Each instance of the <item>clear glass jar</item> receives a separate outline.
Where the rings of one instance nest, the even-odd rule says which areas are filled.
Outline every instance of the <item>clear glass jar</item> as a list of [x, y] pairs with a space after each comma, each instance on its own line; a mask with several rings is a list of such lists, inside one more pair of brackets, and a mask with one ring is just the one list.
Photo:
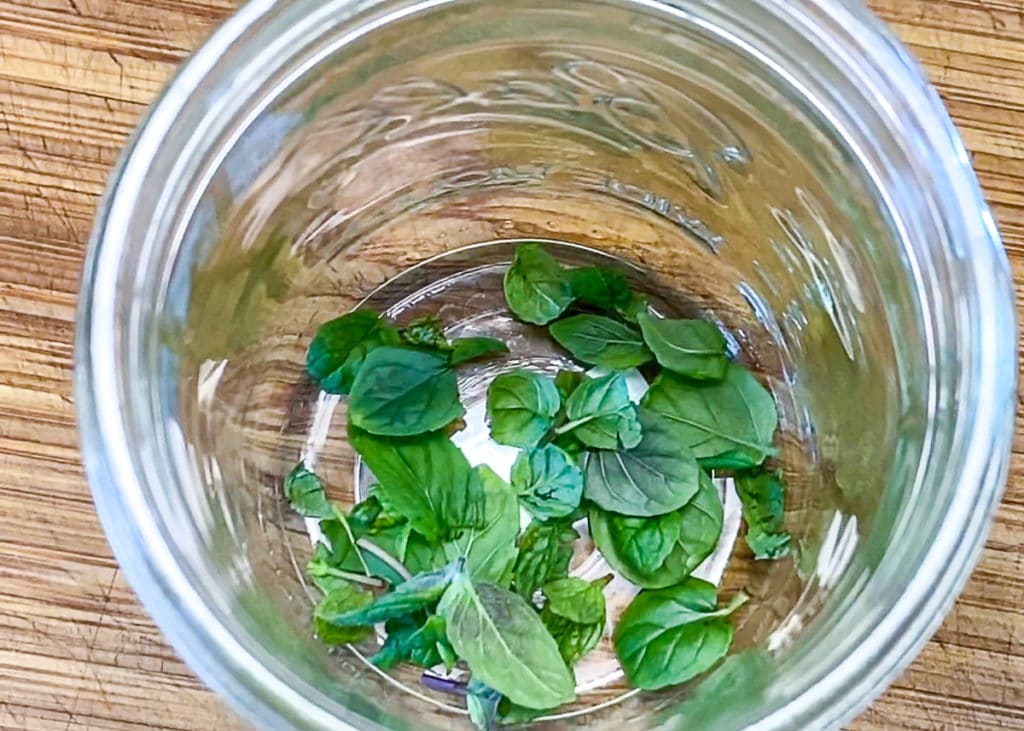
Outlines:
[[[571, 242], [583, 258], [610, 254], [637, 266], [638, 279], [724, 326], [775, 394], [782, 417], [780, 460], [790, 484], [787, 524], [797, 539], [796, 559], [769, 565], [734, 558], [721, 586], [755, 597], [739, 619], [736, 655], [703, 681], [668, 692], [627, 696], [615, 684], [580, 698], [579, 715], [548, 721], [550, 727], [676, 728], [697, 717], [702, 729], [836, 727], [866, 705], [909, 661], [941, 621], [977, 557], [1005, 479], [1014, 412], [1016, 334], [1009, 268], [964, 150], [945, 111], [911, 59], [864, 7], [839, 0], [718, 2], [637, 0], [253, 0], [221, 28], [178, 74], [130, 144], [100, 210], [84, 278], [75, 373], [85, 456], [97, 506], [117, 556], [149, 611], [195, 671], [252, 721], [265, 728], [450, 728], [457, 717], [412, 678], [381, 676], [346, 649], [331, 654], [310, 636], [311, 593], [301, 578], [310, 538], [282, 501], [281, 478], [302, 454], [314, 454], [338, 498], [351, 501], [358, 488], [339, 410], [303, 376], [304, 351], [316, 326], [369, 297], [406, 313], [432, 284], [507, 261], [509, 246], [465, 247], [485, 241], [536, 237]], [[444, 305], [456, 319], [474, 312], [468, 298], [452, 295]]]

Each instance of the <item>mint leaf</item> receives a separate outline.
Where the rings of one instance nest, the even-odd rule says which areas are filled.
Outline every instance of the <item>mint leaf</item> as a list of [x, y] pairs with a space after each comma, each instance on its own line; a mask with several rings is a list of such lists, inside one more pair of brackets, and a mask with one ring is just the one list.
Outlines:
[[304, 517], [323, 518], [329, 518], [334, 516], [334, 509], [327, 497], [322, 481], [316, 474], [306, 469], [303, 464], [299, 463], [291, 470], [284, 483], [284, 492], [293, 509]]
[[659, 364], [665, 368], [686, 377], [701, 380], [719, 380], [725, 376], [728, 363], [725, 338], [715, 326], [708, 322], [696, 319], [660, 319], [646, 313], [640, 313], [636, 319], [648, 347], [654, 354]]
[[444, 324], [437, 316], [425, 316], [417, 319], [401, 330], [401, 340], [406, 344], [416, 347], [446, 351], [450, 349], [450, 345], [444, 334]]
[[521, 244], [516, 248], [513, 261], [504, 278], [504, 293], [510, 309], [519, 319], [538, 325], [545, 325], [561, 315], [572, 304], [573, 297], [568, 279], [559, 263], [539, 244]]
[[353, 609], [334, 612], [325, 610], [319, 614], [321, 621], [336, 627], [347, 627], [373, 624], [408, 615], [417, 611], [429, 609], [438, 602], [459, 570], [455, 564], [440, 570], [417, 575], [397, 586], [393, 590], [378, 597], [370, 604]]
[[722, 530], [723, 508], [716, 489], [710, 479], [702, 473], [700, 479], [700, 487], [689, 503], [678, 511], [655, 517], [636, 518], [608, 512], [596, 507], [591, 508], [589, 522], [591, 535], [597, 547], [609, 565], [630, 582], [646, 588], [663, 588], [680, 582], [690, 575], [715, 549]]
[[354, 355], [354, 361], [360, 361], [367, 350], [356, 352], [360, 345], [367, 341], [381, 340], [380, 329], [388, 327], [376, 312], [366, 309], [360, 309], [322, 324], [316, 332], [307, 353], [307, 371], [310, 377], [329, 393], [347, 394], [359, 365], [352, 361], [345, 369], [347, 360]]
[[464, 571], [453, 578], [436, 611], [447, 620], [449, 639], [456, 652], [469, 666], [473, 678], [508, 697], [512, 702], [532, 708], [550, 708], [575, 699], [575, 681], [561, 657], [556, 644], [535, 610], [522, 597], [487, 583], [473, 583]]
[[605, 619], [605, 603], [604, 588], [613, 577], [609, 576], [591, 582], [575, 577], [568, 577], [552, 581], [544, 585], [541, 590], [546, 599], [545, 609], [557, 615], [578, 623], [603, 623]]
[[791, 538], [790, 534], [784, 530], [784, 510], [785, 488], [778, 473], [737, 474], [736, 483], [737, 492], [743, 505], [743, 515], [748, 527], [745, 540], [757, 559], [779, 559], [789, 554]]
[[439, 429], [464, 415], [465, 411], [460, 402], [455, 373], [449, 368], [446, 356], [430, 352], [387, 346], [382, 346], [369, 353], [352, 386], [349, 404], [349, 419], [353, 425], [373, 434], [392, 436], [409, 436], [421, 434]]
[[465, 456], [444, 434], [437, 432], [406, 440], [377, 437], [359, 429], [350, 427], [349, 442], [378, 480], [380, 494], [409, 521], [412, 527], [432, 544], [440, 543], [453, 532], [467, 528], [482, 528], [484, 523], [484, 495], [478, 474], [471, 468]]
[[534, 518], [542, 521], [565, 517], [572, 514], [579, 505], [583, 490], [583, 474], [573, 460], [562, 449], [550, 444], [543, 447], [521, 452], [511, 470], [512, 488], [519, 496], [520, 502]]
[[716, 586], [702, 580], [691, 578], [678, 585], [664, 589], [642, 591], [629, 605], [617, 625], [613, 639], [616, 652], [629, 682], [635, 689], [654, 690], [682, 683], [710, 669], [727, 653], [733, 637], [733, 627], [727, 618], [747, 599], [741, 595], [723, 609], [716, 609]]
[[580, 371], [560, 370], [557, 374], [554, 380], [555, 385], [563, 404], [572, 394], [587, 378], [585, 374]]
[[519, 555], [513, 571], [513, 581], [516, 592], [528, 601], [532, 601], [535, 594], [540, 587], [552, 580], [567, 576], [573, 552], [573, 544], [580, 537], [576, 530], [564, 522], [542, 523], [533, 521], [519, 538]]
[[520, 369], [497, 376], [488, 388], [487, 399], [487, 409], [492, 437], [497, 443], [519, 447], [530, 447], [537, 444], [553, 426], [561, 404], [554, 382], [548, 377]]
[[570, 433], [584, 444], [594, 448], [611, 450], [636, 447], [641, 441], [641, 427], [634, 404], [630, 401], [626, 379], [617, 373], [594, 379], [587, 378], [576, 388], [565, 403], [565, 417], [568, 421], [557, 429], [558, 434]]
[[596, 266], [569, 270], [568, 276], [572, 293], [576, 301], [587, 306], [613, 313], [624, 312], [630, 305], [633, 295], [627, 280], [622, 274], [612, 269]]
[[642, 439], [634, 449], [614, 451], [591, 451], [584, 454], [582, 462], [584, 473], [584, 496], [606, 510], [639, 517], [658, 516], [678, 509], [689, 501], [697, 491], [700, 483], [700, 470], [692, 452], [687, 449], [676, 424], [654, 412], [640, 408], [639, 418], [642, 429]]
[[692, 449], [702, 466], [711, 469], [744, 469], [758, 466], [774, 452], [772, 444], [778, 421], [775, 403], [770, 394], [745, 367], [730, 362], [722, 382], [694, 382], [665, 371], [656, 379], [641, 404], [674, 422], [679, 441]]
[[402, 662], [408, 662], [423, 668], [430, 668], [442, 663], [450, 669], [456, 664], [457, 657], [447, 638], [446, 623], [443, 617], [434, 615], [424, 618], [419, 615], [405, 615], [389, 620], [385, 626], [387, 636], [382, 647], [371, 659], [374, 665], [385, 670], [389, 669]]
[[604, 632], [605, 626], [604, 620], [587, 623], [579, 623], [551, 612], [546, 609], [541, 613], [542, 621], [555, 640], [563, 659], [567, 666], [571, 667], [585, 655], [597, 646]]
[[487, 337], [466, 337], [452, 340], [449, 358], [450, 365], [455, 366], [466, 362], [483, 358], [489, 358], [508, 353], [508, 346], [500, 340]]
[[314, 612], [314, 622], [316, 634], [320, 640], [329, 645], [340, 645], [360, 642], [368, 638], [373, 630], [369, 623], [337, 626], [328, 619], [339, 614], [359, 611], [369, 605], [374, 600], [372, 595], [357, 589], [347, 583], [336, 583], [328, 594], [320, 601]]
[[621, 370], [640, 366], [652, 360], [653, 356], [644, 344], [643, 338], [639, 330], [625, 323], [603, 316], [583, 314], [566, 318], [553, 323], [549, 329], [552, 337], [576, 359], [585, 363]]

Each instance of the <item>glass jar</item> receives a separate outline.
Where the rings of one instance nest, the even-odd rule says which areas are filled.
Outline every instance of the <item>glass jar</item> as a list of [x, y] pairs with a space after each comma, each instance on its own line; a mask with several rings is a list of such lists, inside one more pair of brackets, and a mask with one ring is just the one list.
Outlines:
[[618, 258], [652, 292], [671, 293], [669, 308], [715, 319], [774, 394], [781, 414], [780, 463], [789, 484], [787, 524], [794, 535], [794, 559], [768, 564], [734, 556], [721, 580], [723, 593], [744, 589], [753, 599], [739, 617], [735, 654], [700, 682], [656, 694], [630, 694], [612, 677], [548, 726], [677, 728], [696, 717], [702, 729], [834, 728], [860, 710], [907, 665], [946, 613], [980, 551], [1005, 479], [1014, 412], [1016, 333], [1008, 265], [961, 143], [938, 98], [907, 54], [862, 6], [839, 0], [708, 2], [693, 0], [253, 0], [227, 21], [182, 69], [143, 123], [114, 174], [99, 214], [85, 272], [75, 367], [85, 461], [103, 525], [132, 584], [169, 639], [200, 676], [261, 728], [451, 728], [462, 704], [419, 686], [416, 677], [375, 673], [358, 648], [329, 652], [310, 635], [313, 594], [302, 578], [311, 538], [283, 501], [280, 482], [300, 455], [316, 460], [336, 499], [352, 502], [361, 490], [337, 401], [319, 393], [304, 375], [304, 352], [317, 325], [367, 300], [406, 318], [427, 296], [459, 327], [470, 325], [518, 238], [557, 240], [579, 261]]

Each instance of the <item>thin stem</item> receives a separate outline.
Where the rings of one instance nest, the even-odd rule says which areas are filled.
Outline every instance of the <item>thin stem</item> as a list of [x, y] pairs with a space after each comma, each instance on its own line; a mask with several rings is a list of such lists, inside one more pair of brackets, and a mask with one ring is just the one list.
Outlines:
[[351, 529], [350, 525], [346, 516], [337, 506], [333, 506], [336, 518], [340, 521], [354, 549], [362, 567], [367, 577], [371, 577], [371, 572], [361, 552], [358, 548], [356, 539]]
[[553, 430], [556, 435], [561, 435], [589, 422], [598, 417], [596, 416], [588, 416], [573, 421], [569, 421]]
[[387, 583], [374, 577], [357, 574], [334, 568], [326, 567], [318, 570], [318, 576], [329, 576], [376, 588], [383, 588]]

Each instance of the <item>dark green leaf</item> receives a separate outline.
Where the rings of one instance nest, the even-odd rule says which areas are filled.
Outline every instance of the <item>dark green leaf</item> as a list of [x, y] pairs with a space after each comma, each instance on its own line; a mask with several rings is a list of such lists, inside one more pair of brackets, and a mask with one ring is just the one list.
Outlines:
[[498, 443], [518, 447], [530, 447], [536, 445], [553, 426], [561, 404], [558, 392], [552, 379], [526, 370], [517, 370], [497, 376], [488, 388], [487, 407], [492, 438]]
[[321, 518], [329, 518], [334, 516], [334, 508], [327, 498], [323, 484], [319, 477], [314, 473], [308, 470], [300, 463], [295, 466], [286, 479], [284, 485], [285, 494], [293, 509], [301, 515], [306, 517]]
[[743, 515], [748, 527], [745, 541], [754, 553], [756, 559], [779, 559], [789, 554], [791, 537], [784, 529], [784, 510], [785, 488], [778, 474], [764, 473], [741, 474], [736, 477], [736, 488], [743, 506]]
[[484, 523], [484, 498], [479, 476], [470, 466], [465, 456], [444, 434], [437, 432], [409, 440], [398, 440], [378, 437], [350, 427], [349, 440], [379, 482], [379, 492], [407, 519], [414, 529], [434, 544], [444, 541], [451, 532], [466, 528], [482, 528]]
[[728, 618], [746, 599], [741, 595], [723, 609], [717, 609], [716, 586], [702, 580], [691, 578], [678, 585], [664, 589], [642, 591], [624, 612], [616, 628], [613, 640], [621, 664], [631, 686], [646, 690], [654, 690], [682, 683], [708, 670], [724, 657], [732, 641], [733, 628]]
[[558, 647], [535, 610], [519, 596], [488, 583], [474, 583], [464, 571], [453, 578], [436, 611], [447, 620], [449, 640], [459, 656], [466, 661], [474, 678], [506, 696], [515, 703], [534, 708], [556, 707], [575, 698], [575, 682], [559, 653]]
[[450, 365], [454, 366], [469, 361], [484, 358], [488, 358], [508, 353], [508, 348], [505, 343], [497, 339], [486, 337], [468, 337], [454, 339], [451, 344], [451, 349], [449, 360]]
[[681, 375], [700, 380], [719, 380], [724, 377], [728, 364], [725, 338], [715, 326], [705, 321], [696, 319], [660, 319], [646, 313], [639, 313], [637, 320], [648, 348], [653, 352], [659, 364], [665, 368]]
[[349, 416], [350, 422], [361, 429], [377, 435], [411, 436], [439, 429], [464, 415], [465, 411], [460, 402], [455, 374], [449, 367], [445, 356], [432, 352], [387, 346], [377, 348], [369, 353], [351, 388]]
[[378, 485], [372, 485], [369, 490], [366, 498], [352, 508], [349, 517], [349, 521], [354, 530], [359, 530], [365, 533], [392, 527], [404, 523], [406, 519], [382, 498], [383, 494]]
[[642, 435], [636, 408], [630, 400], [626, 380], [621, 374], [611, 374], [598, 378], [584, 380], [568, 399], [565, 405], [565, 416], [568, 421], [557, 429], [558, 434], [570, 433], [586, 445], [594, 448], [610, 450], [635, 447], [640, 443]]
[[633, 295], [627, 280], [622, 274], [612, 269], [596, 266], [569, 270], [568, 276], [572, 293], [576, 301], [588, 306], [613, 313], [625, 311], [632, 301]]
[[663, 588], [680, 582], [690, 575], [715, 549], [722, 529], [723, 508], [716, 489], [708, 477], [702, 473], [700, 488], [688, 504], [679, 510], [662, 516], [643, 518], [630, 517], [604, 511], [592, 506], [590, 513], [590, 531], [595, 544], [609, 565], [630, 582], [646, 588]]
[[410, 614], [420, 610], [429, 609], [438, 602], [455, 576], [461, 572], [454, 564], [443, 569], [415, 576], [375, 599], [372, 604], [349, 611], [343, 611], [332, 613], [325, 611], [321, 613], [321, 619], [325, 622], [340, 627], [370, 625]]
[[586, 452], [583, 458], [584, 482], [584, 496], [606, 510], [639, 517], [658, 516], [678, 509], [689, 501], [697, 491], [700, 484], [700, 471], [695, 458], [682, 441], [674, 423], [651, 411], [641, 408], [638, 414], [642, 430], [642, 441], [631, 450]]
[[[313, 557], [307, 566], [307, 572], [318, 587], [329, 593], [332, 579], [339, 577], [339, 573], [361, 575], [368, 573], [394, 584], [401, 583], [404, 579], [392, 564], [402, 562], [411, 527], [405, 522], [390, 527], [375, 529], [371, 534], [359, 525], [346, 526], [341, 520], [345, 517], [339, 514], [335, 518], [320, 521], [320, 526], [325, 538], [330, 543], [330, 548], [321, 543], [317, 544]], [[394, 558], [394, 562], [384, 560], [375, 553], [354, 544], [352, 539], [369, 541], [380, 550]]]
[[504, 293], [510, 309], [517, 317], [527, 322], [539, 325], [545, 325], [561, 315], [572, 302], [573, 296], [567, 276], [556, 260], [539, 244], [521, 244], [516, 248], [513, 263], [504, 276]]
[[340, 392], [349, 393], [357, 376], [363, 365], [368, 354], [379, 347], [399, 345], [401, 341], [399, 331], [391, 325], [382, 322], [378, 328], [354, 347], [340, 369], [337, 381], [340, 385]]
[[339, 645], [359, 642], [369, 637], [373, 629], [368, 623], [338, 626], [331, 622], [330, 618], [344, 613], [357, 612], [369, 605], [373, 600], [373, 596], [366, 592], [361, 591], [346, 583], [337, 583], [316, 607], [314, 614], [315, 631], [320, 640], [329, 645]]
[[437, 316], [426, 316], [417, 319], [401, 330], [401, 338], [403, 342], [416, 347], [446, 351], [450, 349], [450, 344], [445, 336], [443, 322]]
[[557, 374], [554, 381], [563, 405], [572, 394], [586, 379], [586, 375], [580, 371], [560, 370]]
[[467, 694], [467, 708], [471, 720], [480, 731], [492, 731], [496, 724], [498, 705], [502, 698], [501, 694], [480, 681], [472, 680], [468, 683]]
[[466, 558], [466, 569], [474, 579], [506, 587], [511, 579], [511, 572], [518, 553], [516, 541], [520, 526], [520, 517], [517, 499], [511, 487], [487, 466], [482, 465], [475, 468], [480, 477], [485, 498], [484, 505], [485, 515], [483, 528], [476, 531], [468, 531], [435, 547], [430, 547], [425, 541], [414, 536], [410, 543], [406, 564], [410, 571], [417, 572], [427, 571], [447, 565], [461, 557]]
[[557, 446], [550, 444], [543, 447], [521, 452], [512, 469], [512, 489], [519, 495], [520, 501], [533, 517], [542, 521], [565, 517], [572, 514], [578, 506], [582, 497], [583, 485], [583, 474], [573, 460]]
[[583, 314], [559, 320], [549, 327], [552, 337], [578, 360], [585, 363], [603, 366], [614, 369], [626, 369], [643, 365], [654, 357], [644, 344], [640, 331], [631, 325], [603, 316]]
[[513, 573], [513, 580], [516, 592], [530, 602], [539, 588], [550, 581], [567, 576], [573, 552], [573, 544], [579, 537], [577, 531], [565, 522], [541, 523], [534, 521], [527, 528], [519, 539], [519, 555]]
[[363, 341], [373, 338], [383, 323], [377, 313], [366, 309], [360, 309], [322, 324], [318, 329], [310, 345], [307, 355], [307, 372], [324, 390], [331, 393], [346, 394], [351, 384], [351, 379], [341, 371], [348, 358]]
[[571, 667], [585, 655], [597, 646], [604, 632], [605, 626], [604, 618], [596, 622], [580, 623], [556, 614], [546, 609], [541, 614], [542, 621], [548, 629], [558, 646], [560, 654], [567, 665]]
[[688, 380], [667, 372], [661, 374], [652, 385], [642, 404], [671, 420], [677, 425], [677, 433], [681, 442], [691, 448], [702, 465], [708, 468], [739, 469], [759, 466], [773, 452], [772, 443], [778, 420], [775, 404], [770, 394], [746, 368], [732, 362], [727, 368], [724, 380], [714, 383], [701, 383]]
[[414, 615], [412, 619], [406, 615], [389, 620], [386, 625], [387, 636], [381, 649], [370, 659], [377, 667], [387, 670], [402, 662], [409, 662], [423, 668], [430, 668], [443, 663], [450, 669], [456, 664], [457, 658], [447, 638], [446, 624], [445, 619], [437, 615], [431, 615], [425, 619]]
[[546, 598], [545, 609], [557, 615], [578, 623], [604, 623], [606, 610], [605, 603], [604, 588], [611, 579], [610, 575], [604, 578], [591, 582], [575, 577], [568, 577], [547, 583], [542, 588], [542, 592]]

